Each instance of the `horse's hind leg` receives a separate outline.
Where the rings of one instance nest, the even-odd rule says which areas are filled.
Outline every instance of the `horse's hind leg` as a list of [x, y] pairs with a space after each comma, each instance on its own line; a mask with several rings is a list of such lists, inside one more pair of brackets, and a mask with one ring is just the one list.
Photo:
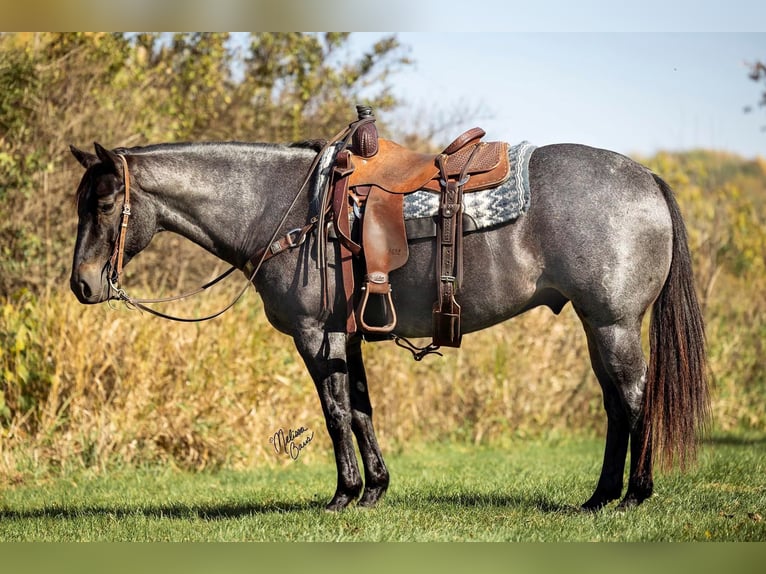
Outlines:
[[603, 391], [605, 408], [607, 415], [607, 436], [601, 473], [595, 492], [583, 505], [584, 509], [595, 511], [621, 495], [628, 443], [631, 448], [631, 462], [628, 489], [620, 507], [638, 505], [652, 494], [652, 485], [651, 466], [648, 462], [642, 470], [637, 467], [641, 452], [643, 431], [643, 415], [642, 408], [647, 369], [641, 346], [640, 322], [630, 325], [615, 324], [601, 327], [593, 327], [583, 319], [587, 335], [592, 365]]
[[335, 494], [326, 508], [330, 510], [340, 510], [346, 507], [358, 496], [362, 489], [362, 483], [353, 446], [351, 403], [348, 381], [348, 369], [346, 357], [346, 333], [325, 332], [320, 329], [305, 329], [294, 337], [295, 343], [316, 385], [329, 434], [332, 440], [336, 462], [338, 480]]
[[349, 341], [347, 349], [351, 403], [352, 429], [356, 437], [363, 463], [365, 478], [364, 492], [358, 504], [367, 507], [373, 507], [385, 493], [389, 484], [389, 475], [378, 444], [372, 421], [372, 408], [369, 396], [366, 376], [361, 349], [361, 338], [354, 337]]
[[607, 432], [603, 463], [599, 480], [595, 492], [582, 506], [587, 510], [597, 510], [621, 496], [623, 484], [623, 477], [629, 438], [629, 426], [619, 393], [611, 378], [603, 367], [598, 349], [589, 332], [588, 341], [592, 367], [602, 388], [604, 408], [607, 414]]

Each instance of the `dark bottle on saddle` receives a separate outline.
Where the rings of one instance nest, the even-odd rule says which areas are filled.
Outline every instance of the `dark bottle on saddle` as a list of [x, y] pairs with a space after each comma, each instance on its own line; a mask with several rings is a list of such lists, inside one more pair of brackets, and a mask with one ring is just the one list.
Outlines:
[[352, 138], [351, 150], [354, 154], [365, 158], [369, 158], [375, 155], [378, 151], [378, 133], [375, 123], [375, 119], [370, 106], [356, 105], [358, 121], [363, 121], [358, 126]]

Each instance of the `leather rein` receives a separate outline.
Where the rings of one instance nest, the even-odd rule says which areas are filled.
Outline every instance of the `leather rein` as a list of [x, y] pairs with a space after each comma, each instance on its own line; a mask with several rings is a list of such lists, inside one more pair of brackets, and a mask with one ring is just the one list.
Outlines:
[[267, 244], [268, 247], [259, 249], [246, 265], [246, 269], [252, 266], [247, 282], [231, 302], [217, 312], [201, 317], [191, 318], [174, 316], [152, 309], [148, 304], [163, 303], [181, 300], [203, 292], [221, 281], [237, 269], [236, 265], [232, 266], [217, 277], [195, 290], [171, 297], [150, 299], [137, 299], [130, 296], [120, 285], [123, 268], [126, 235], [131, 213], [130, 193], [131, 189], [131, 180], [127, 161], [124, 155], [118, 154], [123, 166], [124, 202], [118, 236], [111, 256], [107, 264], [107, 274], [109, 286], [118, 300], [122, 301], [130, 308], [136, 308], [162, 318], [179, 322], [201, 322], [213, 319], [223, 314], [234, 306], [249, 288], [264, 262], [286, 249], [300, 246], [311, 231], [325, 220], [324, 207], [319, 216], [315, 216], [302, 228], [293, 229], [278, 240], [278, 235], [301, 195], [310, 181], [324, 154], [331, 146], [341, 141], [346, 145], [360, 124], [369, 122], [361, 120], [349, 125], [328, 141], [316, 155], [302, 183]]

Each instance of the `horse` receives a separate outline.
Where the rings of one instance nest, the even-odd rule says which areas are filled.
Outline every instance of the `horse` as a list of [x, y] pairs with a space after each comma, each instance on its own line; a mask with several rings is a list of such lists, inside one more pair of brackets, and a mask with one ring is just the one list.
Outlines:
[[[618, 153], [578, 144], [553, 144], [536, 148], [528, 162], [531, 201], [527, 211], [513, 222], [464, 236], [464, 274], [459, 293], [464, 333], [485, 329], [541, 305], [557, 314], [570, 302], [584, 327], [592, 369], [602, 390], [607, 423], [603, 462], [594, 492], [580, 507], [594, 512], [621, 498], [618, 509], [634, 507], [653, 495], [653, 473], [659, 462], [683, 467], [693, 461], [709, 415], [704, 326], [695, 290], [685, 224], [670, 186], [649, 169]], [[319, 146], [303, 143], [204, 142], [159, 144], [109, 150], [95, 143], [95, 154], [69, 147], [85, 170], [77, 190], [78, 227], [69, 286], [81, 304], [95, 304], [119, 297], [112, 282], [116, 244], [124, 242], [124, 265], [141, 252], [158, 232], [170, 231], [187, 238], [237, 269], [244, 270], [255, 253], [262, 253], [276, 235], [303, 228], [316, 217], [311, 191], [303, 184], [316, 163]], [[346, 332], [347, 301], [344, 297], [338, 242], [329, 240], [325, 254], [318, 253], [316, 232], [265, 261], [249, 279], [260, 295], [269, 323], [291, 337], [316, 387], [333, 449], [337, 471], [337, 487], [325, 509], [338, 512], [354, 502], [360, 507], [374, 507], [388, 489], [390, 477], [376, 437], [361, 346], [363, 334]], [[394, 303], [399, 312], [396, 334], [414, 338], [431, 336], [434, 289], [430, 288], [437, 248], [433, 239], [411, 240], [406, 265], [391, 273]], [[121, 207], [125, 200], [128, 170], [131, 180], [130, 224], [121, 234]], [[651, 307], [649, 363], [641, 345], [641, 322]], [[355, 436], [365, 475], [360, 474], [353, 442]], [[627, 490], [622, 496], [628, 449], [630, 456]], [[328, 258], [324, 275], [315, 263], [318, 257]], [[330, 305], [322, 305], [322, 293], [330, 294]]]

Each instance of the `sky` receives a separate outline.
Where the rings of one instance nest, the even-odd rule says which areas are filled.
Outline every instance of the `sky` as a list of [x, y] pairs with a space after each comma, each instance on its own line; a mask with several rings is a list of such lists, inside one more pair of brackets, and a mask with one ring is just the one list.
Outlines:
[[[729, 33], [525, 32], [475, 33], [399, 32], [396, 36], [408, 49], [414, 64], [392, 76], [393, 91], [405, 104], [394, 120], [415, 125], [423, 115], [464, 115], [466, 119], [443, 133], [445, 143], [466, 129], [478, 125], [487, 130], [487, 138], [513, 142], [527, 140], [536, 145], [564, 142], [582, 143], [631, 155], [650, 155], [660, 150], [713, 149], [733, 152], [748, 158], [766, 155], [766, 109], [757, 105], [765, 86], [749, 79], [747, 62], [766, 61], [766, 33]], [[355, 49], [368, 47], [384, 34], [360, 32], [352, 35]], [[754, 109], [750, 114], [743, 111], [748, 105]]]
[[[30, 0], [24, 3], [0, 0], [3, 22], [24, 29], [43, 29], [47, 21], [55, 29], [249, 30], [253, 31], [352, 30], [351, 54], [360, 54], [387, 30], [395, 31], [416, 64], [392, 77], [395, 93], [405, 103], [395, 121], [413, 125], [425, 117], [442, 117], [462, 109], [465, 120], [440, 136], [446, 141], [468, 128], [480, 124], [491, 138], [512, 142], [527, 140], [537, 145], [560, 142], [577, 142], [635, 155], [649, 155], [659, 150], [681, 150], [701, 147], [734, 152], [745, 157], [766, 156], [766, 108], [757, 106], [765, 86], [748, 79], [747, 61], [766, 60], [766, 0], [642, 0], [636, 3], [613, 0], [339, 0], [137, 0], [127, 3], [107, 3], [97, 0], [71, 0], [82, 6], [75, 11], [59, 0]], [[36, 9], [39, 3], [50, 4], [49, 10]], [[755, 109], [748, 115], [742, 111], [749, 105]]]

